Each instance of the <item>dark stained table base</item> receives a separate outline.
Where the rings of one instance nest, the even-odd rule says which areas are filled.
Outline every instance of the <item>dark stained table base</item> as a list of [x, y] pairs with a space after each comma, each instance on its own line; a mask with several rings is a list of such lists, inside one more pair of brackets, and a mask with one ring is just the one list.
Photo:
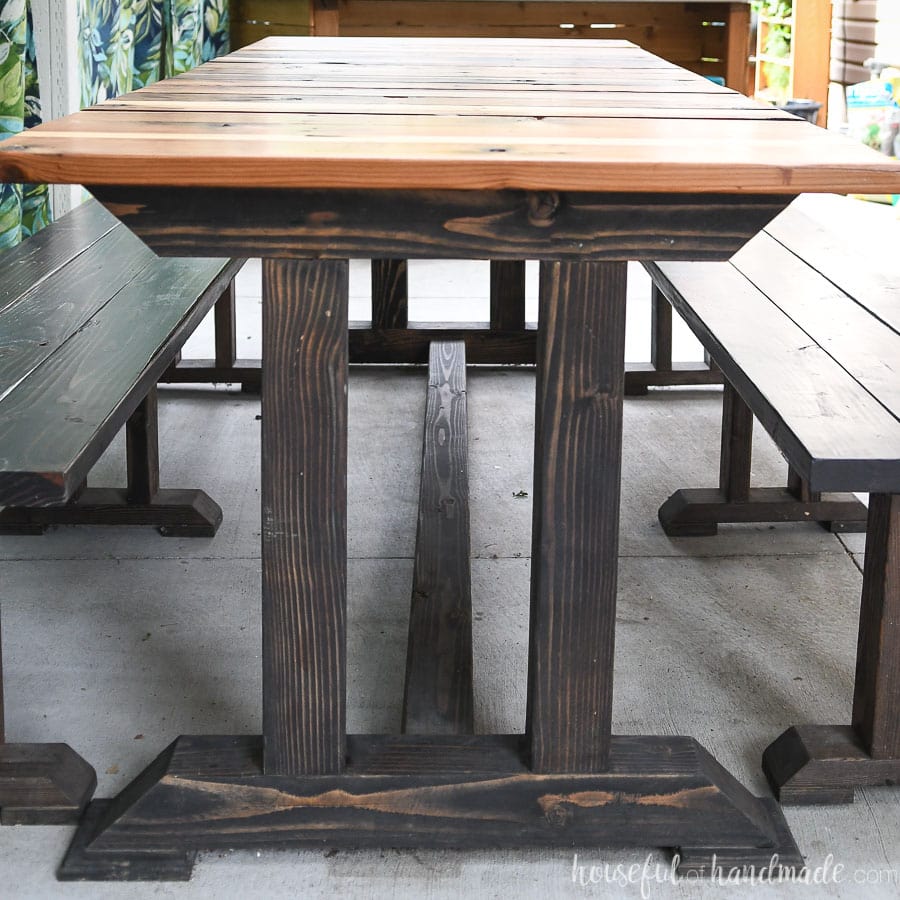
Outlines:
[[345, 770], [341, 775], [276, 776], [263, 773], [261, 737], [180, 737], [115, 800], [92, 803], [58, 872], [61, 880], [182, 880], [190, 876], [194, 850], [257, 846], [473, 848], [539, 846], [574, 847], [608, 844], [678, 847], [691, 868], [700, 868], [713, 854], [743, 866], [766, 866], [776, 854], [782, 866], [802, 867], [802, 859], [777, 807], [752, 796], [693, 739], [682, 737], [613, 737], [608, 772], [585, 774], [534, 774], [526, 765], [520, 736], [350, 736]]
[[[221, 191], [100, 188], [96, 194], [158, 253], [180, 255], [228, 254], [231, 229], [242, 255], [263, 255], [262, 502], [263, 735], [256, 737], [181, 737], [114, 800], [90, 807], [59, 873], [62, 879], [187, 878], [195, 850], [253, 846], [385, 847], [657, 846], [681, 849], [696, 869], [713, 850], [742, 865], [803, 864], [778, 808], [753, 796], [690, 737], [611, 736], [623, 410], [626, 258], [726, 258], [782, 208], [790, 198], [590, 195], [510, 192]], [[481, 361], [478, 344], [456, 331], [418, 334], [408, 326], [405, 258], [485, 258], [495, 260], [489, 333], [527, 337], [536, 376], [532, 551], [526, 722], [523, 736], [471, 736], [471, 626], [464, 364]], [[412, 341], [416, 362], [430, 362], [410, 633], [413, 648], [405, 676], [403, 734], [383, 737], [346, 735], [346, 494], [347, 370], [364, 348], [397, 354]], [[372, 328], [351, 332], [347, 315], [349, 258], [374, 258]], [[524, 317], [522, 257], [540, 259], [540, 331], [527, 331]], [[230, 344], [218, 363], [234, 364]]]
[[[535, 365], [537, 342], [535, 325], [525, 320], [525, 261], [495, 261], [491, 263], [490, 322], [478, 323], [409, 323], [406, 260], [372, 260], [373, 317], [371, 322], [350, 322], [349, 355], [350, 364], [427, 364], [431, 342], [461, 341], [465, 344], [468, 363], [490, 365]], [[625, 395], [644, 396], [650, 387], [722, 384], [722, 375], [713, 362], [672, 362], [672, 307], [654, 285], [651, 301], [651, 360], [645, 363], [625, 363]], [[237, 358], [234, 284], [216, 305], [214, 315], [216, 357], [211, 359], [180, 359], [161, 377], [161, 383], [206, 383], [240, 385], [245, 392], [259, 392], [261, 384], [261, 360]]]
[[97, 781], [94, 769], [68, 745], [59, 743], [37, 744], [4, 743], [0, 739], [0, 825], [52, 825], [77, 823], [92, 795]]

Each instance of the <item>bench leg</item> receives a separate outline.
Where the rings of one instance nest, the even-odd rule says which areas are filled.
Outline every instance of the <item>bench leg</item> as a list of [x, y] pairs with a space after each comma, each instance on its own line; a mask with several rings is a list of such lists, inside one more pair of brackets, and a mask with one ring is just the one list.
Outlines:
[[0, 825], [27, 824], [51, 825], [76, 823], [96, 787], [96, 775], [92, 767], [67, 745], [60, 743], [36, 744], [6, 743], [4, 724], [2, 665], [2, 646], [0, 646]]
[[649, 386], [668, 386], [714, 384], [722, 383], [722, 375], [707, 357], [703, 363], [674, 363], [672, 359], [672, 307], [658, 288], [653, 284], [651, 296], [651, 338], [650, 363], [626, 364], [625, 395], [638, 396], [647, 394]]
[[128, 483], [125, 489], [83, 487], [69, 503], [56, 507], [9, 507], [0, 511], [0, 534], [41, 534], [49, 525], [153, 525], [165, 536], [200, 537], [213, 537], [222, 521], [222, 509], [202, 490], [164, 490], [159, 488], [158, 403], [157, 391], [154, 386], [126, 423], [126, 442]]
[[850, 726], [825, 725], [799, 726], [788, 729], [764, 751], [763, 768], [778, 798], [784, 804], [816, 803], [820, 804], [853, 802], [855, 787], [900, 785], [900, 495], [874, 495], [870, 495], [852, 722]]
[[753, 421], [752, 412], [734, 388], [727, 381], [724, 388], [719, 487], [714, 489], [680, 489], [670, 496], [659, 509], [658, 518], [666, 534], [672, 537], [703, 536], [715, 535], [719, 524], [806, 521], [818, 522], [833, 531], [865, 530], [866, 507], [851, 494], [813, 494], [795, 472], [790, 473], [787, 488], [750, 488]]
[[214, 318], [215, 357], [211, 359], [177, 359], [159, 379], [160, 383], [203, 383], [240, 385], [244, 392], [259, 393], [261, 380], [261, 364], [259, 359], [237, 359], [235, 286], [233, 280], [215, 303], [213, 312]]

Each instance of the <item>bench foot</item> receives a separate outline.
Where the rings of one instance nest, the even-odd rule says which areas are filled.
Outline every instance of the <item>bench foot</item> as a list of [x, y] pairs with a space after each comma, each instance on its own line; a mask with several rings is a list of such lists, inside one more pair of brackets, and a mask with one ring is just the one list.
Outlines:
[[642, 396], [647, 394], [649, 388], [667, 386], [672, 387], [706, 385], [713, 386], [722, 384], [723, 376], [719, 370], [713, 369], [701, 362], [687, 363], [675, 362], [668, 368], [657, 367], [650, 363], [626, 363], [624, 392], [626, 396]]
[[851, 531], [866, 531], [867, 508], [851, 494], [827, 494], [817, 501], [803, 502], [785, 488], [752, 488], [745, 501], [729, 501], [722, 490], [712, 489], [681, 489], [672, 494], [659, 508], [658, 518], [666, 534], [673, 537], [715, 535], [719, 524], [730, 523], [756, 523], [808, 521], [817, 522], [830, 530]]
[[865, 750], [859, 737], [851, 726], [808, 725], [789, 728], [764, 750], [762, 763], [765, 774], [778, 800], [784, 805], [816, 804], [823, 805], [853, 803], [855, 789], [863, 787], [894, 786], [900, 784], [900, 759], [874, 759]]
[[93, 768], [69, 746], [61, 743], [43, 744], [0, 743], [0, 825], [52, 825], [76, 823], [94, 791], [97, 779]]
[[200, 537], [213, 537], [222, 521], [222, 509], [202, 490], [159, 490], [148, 503], [130, 503], [126, 489], [104, 488], [86, 488], [76, 500], [61, 507], [7, 508], [0, 511], [0, 535], [26, 535], [41, 534], [47, 527], [55, 525], [130, 525], [155, 526], [163, 536]]

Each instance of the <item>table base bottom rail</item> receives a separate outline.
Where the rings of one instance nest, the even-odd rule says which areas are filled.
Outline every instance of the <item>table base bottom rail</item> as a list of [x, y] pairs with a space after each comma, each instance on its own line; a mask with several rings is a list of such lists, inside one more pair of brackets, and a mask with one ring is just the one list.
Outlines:
[[525, 764], [520, 736], [350, 736], [346, 769], [339, 775], [294, 776], [264, 773], [261, 737], [180, 737], [116, 799], [91, 803], [58, 874], [61, 880], [188, 880], [196, 850], [298, 846], [329, 848], [477, 848], [643, 846], [675, 849], [693, 872], [713, 864], [713, 856], [739, 867], [779, 865], [799, 870], [804, 863], [777, 805], [749, 794], [696, 740], [684, 737], [613, 737], [609, 770], [595, 773], [533, 773]]

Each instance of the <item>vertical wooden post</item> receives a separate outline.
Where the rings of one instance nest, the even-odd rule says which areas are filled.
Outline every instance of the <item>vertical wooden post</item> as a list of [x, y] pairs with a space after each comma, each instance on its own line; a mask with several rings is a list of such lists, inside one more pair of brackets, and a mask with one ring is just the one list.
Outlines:
[[236, 295], [233, 279], [214, 306], [215, 358], [215, 364], [217, 368], [230, 368], [234, 366], [237, 354], [236, 317]]
[[317, 36], [337, 36], [339, 32], [339, 9], [337, 0], [310, 0], [310, 34]]
[[159, 491], [158, 401], [158, 389], [154, 386], [126, 422], [127, 498], [130, 503], [145, 505], [150, 504]]
[[495, 261], [490, 262], [490, 327], [492, 331], [522, 332], [525, 327], [525, 261]]
[[719, 487], [728, 502], [744, 502], [749, 501], [752, 457], [753, 413], [730, 383], [726, 381], [724, 386]]
[[751, 17], [750, 4], [746, 2], [731, 2], [729, 6], [726, 30], [726, 72], [725, 76], [726, 86], [741, 93], [748, 94], [751, 90], [749, 74], [750, 70], [751, 40]]
[[336, 774], [343, 769], [345, 750], [347, 384], [348, 274], [347, 261], [263, 260], [262, 493], [262, 585], [264, 769], [269, 775]]
[[650, 357], [653, 368], [658, 372], [672, 372], [672, 307], [657, 286], [653, 284], [651, 292], [651, 344]]
[[830, 77], [830, 56], [832, 13], [832, 0], [793, 0], [792, 53], [792, 97], [812, 99], [822, 104], [817, 123], [824, 127], [827, 121], [828, 88]]
[[875, 759], [900, 759], [900, 612], [900, 495], [870, 494], [869, 507], [852, 723], [870, 756]]
[[626, 262], [541, 263], [535, 433], [531, 603], [527, 718], [526, 727], [532, 769], [537, 772], [602, 772], [609, 763], [616, 598], [624, 367]]
[[0, 745], [5, 744], [5, 720], [4, 697], [4, 684], [3, 673], [2, 650], [2, 611], [0, 611]]
[[821, 492], [812, 492], [809, 488], [809, 482], [805, 479], [789, 465], [787, 484], [787, 489], [796, 499], [802, 503], [812, 503], [821, 501]]
[[371, 263], [372, 329], [405, 329], [408, 325], [408, 265], [405, 259], [373, 259]]

